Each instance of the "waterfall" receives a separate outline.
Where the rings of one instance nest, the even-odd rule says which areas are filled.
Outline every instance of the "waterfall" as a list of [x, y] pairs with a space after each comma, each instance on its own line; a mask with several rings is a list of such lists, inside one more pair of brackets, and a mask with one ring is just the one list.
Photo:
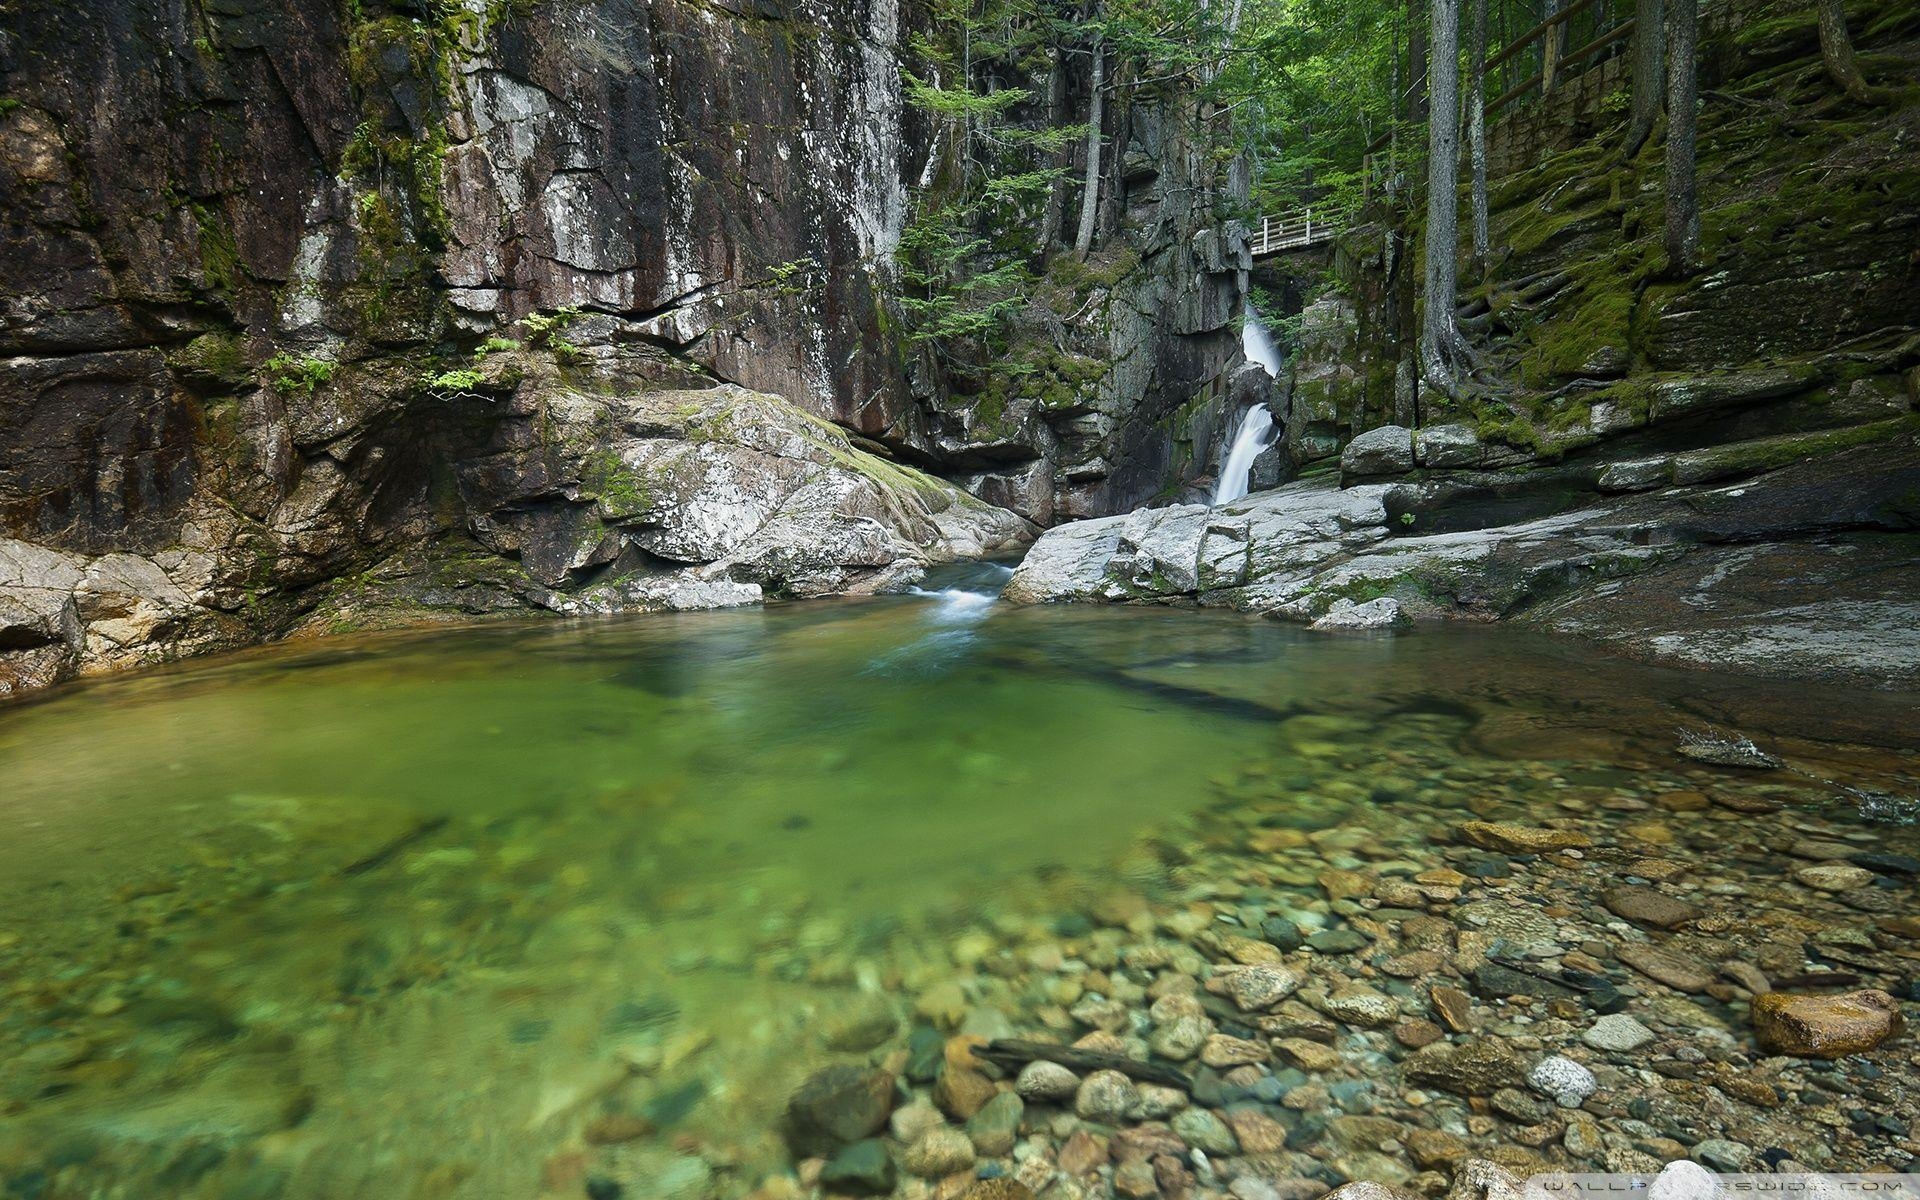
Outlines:
[[1243, 351], [1246, 359], [1262, 366], [1271, 377], [1279, 377], [1282, 366], [1282, 358], [1266, 327], [1249, 313], [1243, 324]]
[[1212, 504], [1216, 506], [1242, 498], [1247, 494], [1250, 474], [1254, 460], [1267, 446], [1274, 422], [1271, 414], [1264, 404], [1257, 404], [1246, 413], [1226, 458], [1219, 471], [1216, 491]]

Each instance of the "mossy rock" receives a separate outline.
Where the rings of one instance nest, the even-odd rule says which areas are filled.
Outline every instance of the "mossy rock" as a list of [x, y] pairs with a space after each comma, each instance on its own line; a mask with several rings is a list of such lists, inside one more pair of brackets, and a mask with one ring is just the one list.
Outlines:
[[243, 336], [231, 331], [215, 331], [199, 335], [167, 356], [168, 365], [179, 375], [183, 383], [203, 393], [227, 392], [239, 389], [251, 382], [253, 372]]

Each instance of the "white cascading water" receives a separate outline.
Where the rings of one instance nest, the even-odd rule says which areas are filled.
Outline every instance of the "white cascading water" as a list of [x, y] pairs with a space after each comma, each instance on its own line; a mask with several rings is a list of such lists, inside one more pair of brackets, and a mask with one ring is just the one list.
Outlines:
[[1266, 448], [1274, 420], [1265, 405], [1255, 405], [1244, 417], [1227, 456], [1219, 471], [1215, 495], [1211, 504], [1216, 506], [1242, 498], [1247, 494], [1253, 461]]
[[1243, 323], [1243, 352], [1248, 361], [1258, 363], [1272, 377], [1278, 378], [1282, 368], [1281, 354], [1265, 326], [1249, 315]]
[[934, 622], [942, 624], [970, 623], [983, 618], [1012, 574], [1012, 567], [997, 563], [977, 563], [961, 568], [951, 568], [941, 573], [952, 579], [954, 586], [929, 589], [916, 586], [907, 589], [909, 594], [937, 601], [929, 616]]

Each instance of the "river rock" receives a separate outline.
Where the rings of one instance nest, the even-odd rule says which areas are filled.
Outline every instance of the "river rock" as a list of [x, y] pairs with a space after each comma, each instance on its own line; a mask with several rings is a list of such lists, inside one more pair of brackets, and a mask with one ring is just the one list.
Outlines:
[[1469, 821], [1458, 827], [1459, 835], [1471, 845], [1512, 854], [1535, 854], [1567, 849], [1591, 847], [1593, 841], [1588, 835], [1578, 832], [1485, 821]]
[[946, 1117], [925, 1097], [917, 1097], [910, 1102], [895, 1109], [889, 1118], [889, 1128], [895, 1139], [904, 1144], [911, 1144], [926, 1130], [946, 1124]]
[[1341, 454], [1341, 474], [1361, 477], [1398, 474], [1411, 470], [1414, 463], [1414, 437], [1412, 429], [1397, 425], [1387, 425], [1363, 432], [1352, 439]]
[[1387, 1184], [1370, 1181], [1356, 1181], [1344, 1184], [1326, 1193], [1322, 1200], [1416, 1200], [1414, 1193]]
[[[1498, 1163], [1484, 1159], [1468, 1159], [1455, 1170], [1452, 1184], [1446, 1195], [1446, 1200], [1520, 1200], [1525, 1190], [1522, 1179]], [[1507, 1161], [1502, 1154], [1506, 1147], [1494, 1150], [1495, 1156]], [[1531, 1174], [1536, 1168], [1530, 1164], [1519, 1169]]]
[[885, 1195], [893, 1190], [897, 1177], [895, 1165], [885, 1143], [877, 1139], [864, 1139], [844, 1147], [828, 1159], [820, 1175], [821, 1182], [834, 1192], [855, 1195]]
[[966, 1134], [950, 1127], [937, 1127], [927, 1131], [904, 1151], [901, 1157], [901, 1166], [911, 1174], [921, 1178], [941, 1178], [970, 1168], [975, 1160], [974, 1146]]
[[1200, 1052], [1200, 1059], [1205, 1065], [1219, 1069], [1266, 1062], [1270, 1056], [1269, 1048], [1263, 1043], [1222, 1034], [1215, 1034], [1207, 1039]]
[[1527, 1082], [1536, 1091], [1552, 1099], [1563, 1108], [1577, 1108], [1597, 1090], [1597, 1081], [1591, 1071], [1584, 1066], [1563, 1056], [1554, 1055], [1542, 1060], [1528, 1073]]
[[1225, 1117], [1243, 1153], [1251, 1155], [1275, 1153], [1286, 1148], [1287, 1128], [1272, 1117], [1257, 1109], [1247, 1108], [1229, 1112]]
[[935, 1102], [952, 1117], [963, 1121], [970, 1118], [996, 1094], [995, 1085], [979, 1067], [978, 1060], [973, 1057], [972, 1050], [987, 1040], [976, 1035], [956, 1035], [945, 1042], [943, 1050], [944, 1066], [932, 1092]]
[[1836, 1059], [1872, 1049], [1896, 1033], [1904, 1024], [1897, 1002], [1885, 990], [1869, 989], [1838, 995], [1797, 995], [1773, 991], [1753, 998], [1752, 1017], [1759, 1043], [1767, 1052], [1809, 1058]]
[[1313, 1072], [1325, 1072], [1337, 1069], [1342, 1061], [1340, 1054], [1330, 1046], [1305, 1038], [1281, 1038], [1273, 1043], [1274, 1049], [1288, 1062], [1302, 1070]]
[[1646, 1187], [1647, 1200], [1695, 1200], [1700, 1197], [1712, 1197], [1721, 1194], [1720, 1181], [1706, 1168], [1688, 1159], [1678, 1159], [1667, 1164]]
[[1577, 989], [1489, 960], [1475, 968], [1472, 974], [1473, 992], [1484, 998], [1501, 998], [1518, 995], [1530, 996], [1542, 999], [1572, 999], [1581, 994]]
[[1373, 876], [1355, 871], [1334, 869], [1321, 872], [1316, 880], [1332, 901], [1364, 897], [1370, 894], [1375, 884]]
[[1035, 1194], [1028, 1185], [1016, 1179], [1005, 1176], [973, 1182], [960, 1193], [954, 1200], [1035, 1200]]
[[1227, 992], [1241, 1011], [1248, 1012], [1266, 1010], [1292, 994], [1305, 982], [1305, 976], [1301, 971], [1290, 966], [1276, 964], [1249, 966], [1234, 972], [1224, 981]]
[[1920, 875], [1920, 857], [1880, 851], [1864, 851], [1849, 854], [1850, 861], [1856, 865], [1888, 875]]
[[1306, 939], [1305, 945], [1316, 953], [1329, 955], [1352, 953], [1366, 948], [1370, 942], [1366, 935], [1350, 927], [1319, 930]]
[[1475, 1029], [1471, 998], [1464, 992], [1456, 988], [1445, 986], [1436, 986], [1430, 990], [1430, 999], [1434, 1013], [1449, 1030], [1455, 1033], [1470, 1033]]
[[1705, 911], [1696, 905], [1650, 888], [1636, 885], [1620, 885], [1604, 891], [1601, 902], [1614, 914], [1634, 923], [1661, 930], [1672, 930], [1699, 919]]
[[1398, 1019], [1400, 1012], [1398, 1001], [1370, 988], [1358, 984], [1337, 988], [1318, 1005], [1322, 1011], [1346, 1023], [1369, 1028], [1376, 1028], [1388, 1025]]
[[1537, 1125], [1547, 1120], [1551, 1114], [1551, 1108], [1532, 1096], [1516, 1088], [1509, 1087], [1500, 1089], [1489, 1098], [1489, 1106], [1497, 1113], [1520, 1124]]
[[1335, 600], [1325, 613], [1312, 622], [1310, 628], [1321, 631], [1383, 629], [1403, 624], [1410, 620], [1398, 600], [1392, 597], [1380, 597], [1361, 603], [1346, 597], [1340, 597]]
[[1690, 1153], [1692, 1158], [1717, 1171], [1724, 1172], [1743, 1172], [1751, 1166], [1754, 1155], [1753, 1148], [1743, 1143], [1720, 1138], [1702, 1140], [1692, 1146]]
[[1170, 1123], [1172, 1128], [1187, 1144], [1208, 1154], [1225, 1156], [1239, 1153], [1239, 1145], [1231, 1130], [1220, 1118], [1207, 1109], [1195, 1107], [1176, 1113]]
[[1072, 1071], [1060, 1064], [1035, 1059], [1022, 1068], [1015, 1082], [1016, 1092], [1027, 1101], [1042, 1103], [1057, 1103], [1073, 1097], [1080, 1085], [1080, 1078]]
[[1127, 1076], [1115, 1070], [1100, 1070], [1092, 1073], [1081, 1083], [1074, 1100], [1074, 1112], [1083, 1119], [1104, 1124], [1119, 1124], [1136, 1117], [1142, 1103], [1137, 1088]]
[[829, 1154], [843, 1145], [871, 1137], [885, 1125], [894, 1097], [894, 1076], [887, 1071], [846, 1066], [824, 1068], [808, 1078], [790, 1100], [787, 1111], [787, 1137], [794, 1149], [802, 1155]]
[[1861, 867], [1834, 863], [1826, 863], [1797, 869], [1794, 873], [1795, 879], [1803, 885], [1823, 891], [1839, 893], [1867, 886], [1873, 880], [1873, 873]]
[[1174, 1061], [1183, 1061], [1193, 1058], [1214, 1034], [1215, 1027], [1212, 1021], [1199, 1016], [1180, 1016], [1156, 1029], [1148, 1043], [1155, 1054]]
[[1016, 1092], [1002, 1091], [997, 1094], [966, 1122], [965, 1131], [979, 1154], [986, 1157], [1002, 1157], [1012, 1153], [1020, 1123], [1024, 1114], [1024, 1104]]
[[1713, 972], [1702, 963], [1673, 951], [1651, 945], [1635, 943], [1621, 946], [1616, 953], [1619, 960], [1640, 973], [1677, 990], [1695, 994], [1704, 993], [1713, 982]]
[[1303, 944], [1303, 939], [1298, 927], [1290, 920], [1276, 917], [1265, 920], [1261, 926], [1261, 934], [1264, 939], [1284, 953], [1298, 950]]
[[1239, 936], [1228, 936], [1220, 939], [1220, 946], [1234, 962], [1244, 965], [1272, 964], [1283, 961], [1283, 952], [1271, 942]]
[[1413, 1019], [1396, 1024], [1392, 1031], [1395, 1041], [1413, 1050], [1433, 1043], [1446, 1036], [1438, 1024], [1425, 1019]]
[[1518, 1085], [1524, 1081], [1526, 1073], [1523, 1063], [1504, 1041], [1487, 1037], [1469, 1037], [1458, 1042], [1433, 1044], [1416, 1051], [1404, 1061], [1403, 1072], [1408, 1081], [1465, 1096], [1487, 1096], [1503, 1087]]
[[1626, 1014], [1609, 1014], [1599, 1018], [1582, 1035], [1582, 1041], [1592, 1049], [1614, 1052], [1631, 1052], [1654, 1040], [1655, 1035], [1634, 1017]]

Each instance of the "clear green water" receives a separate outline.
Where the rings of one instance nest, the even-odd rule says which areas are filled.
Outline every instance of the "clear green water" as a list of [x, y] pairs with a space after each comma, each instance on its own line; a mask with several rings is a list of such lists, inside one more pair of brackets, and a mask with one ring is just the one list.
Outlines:
[[534, 1196], [591, 1114], [624, 1107], [736, 1172], [739, 1191], [782, 1161], [773, 1120], [798, 1078], [835, 1055], [822, 1039], [864, 997], [911, 997], [954, 970], [948, 951], [963, 932], [1074, 914], [1113, 884], [1168, 888], [1151, 847], [1236, 804], [1383, 813], [1443, 762], [1501, 780], [1520, 809], [1541, 769], [1615, 777], [1672, 769], [1675, 727], [1738, 726], [1817, 773], [1897, 791], [1913, 771], [1914, 700], [1777, 689], [1593, 660], [1575, 648], [1479, 631], [1333, 639], [1230, 616], [1151, 610], [969, 608], [905, 597], [748, 611], [374, 636], [274, 649], [76, 688], [0, 712], [0, 1139], [0, 1181], [19, 1195]]

